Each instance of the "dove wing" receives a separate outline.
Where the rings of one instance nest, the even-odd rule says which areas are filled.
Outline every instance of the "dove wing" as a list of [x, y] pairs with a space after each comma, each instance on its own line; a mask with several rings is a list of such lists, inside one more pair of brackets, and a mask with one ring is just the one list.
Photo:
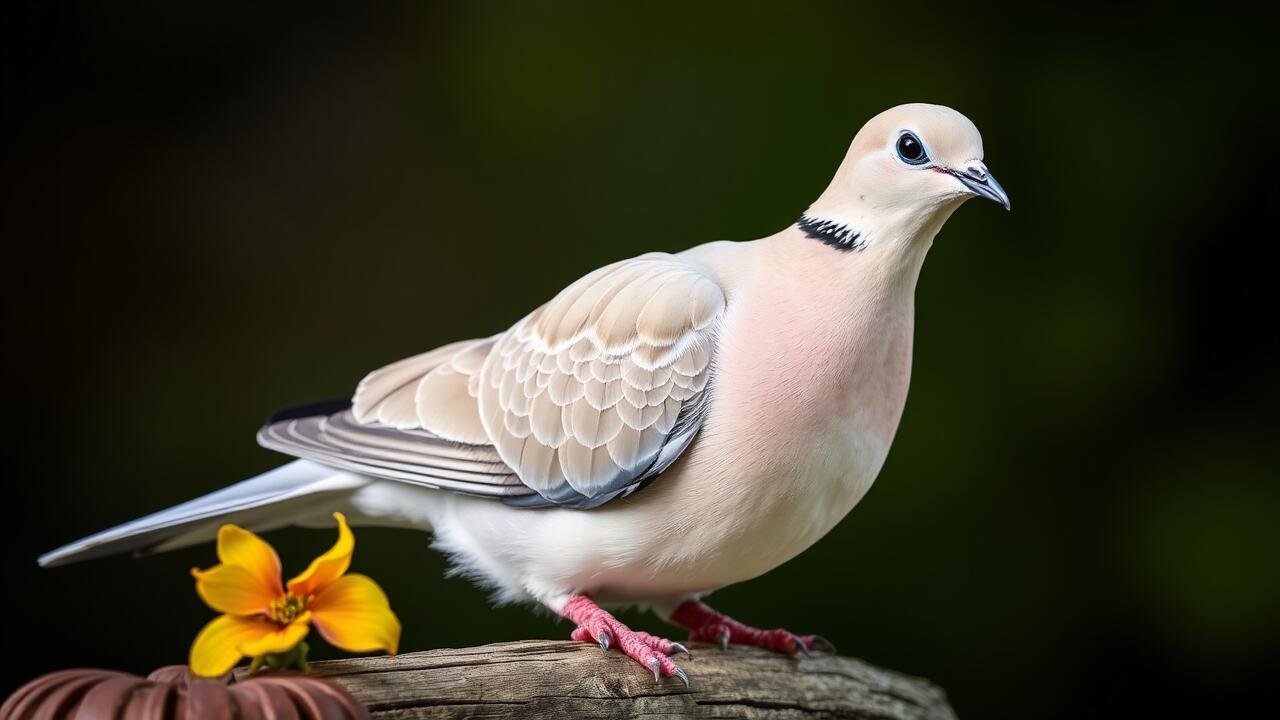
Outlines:
[[501, 497], [510, 504], [531, 507], [556, 505], [590, 509], [639, 488], [665, 470], [689, 444], [702, 423], [718, 328], [725, 309], [725, 295], [714, 277], [697, 265], [672, 255], [655, 253], [609, 265], [583, 277], [505, 332], [492, 338], [455, 343], [394, 363], [371, 373], [360, 383], [350, 405], [315, 406], [277, 415], [259, 433], [260, 444], [300, 457], [370, 475], [473, 494]]
[[687, 446], [701, 424], [716, 334], [726, 304], [722, 289], [712, 275], [687, 261], [668, 254], [650, 254], [604, 267], [569, 286], [550, 302], [523, 319], [495, 343], [479, 373], [477, 398], [482, 425], [500, 456], [542, 500], [559, 505], [591, 508], [635, 489], [670, 465]]

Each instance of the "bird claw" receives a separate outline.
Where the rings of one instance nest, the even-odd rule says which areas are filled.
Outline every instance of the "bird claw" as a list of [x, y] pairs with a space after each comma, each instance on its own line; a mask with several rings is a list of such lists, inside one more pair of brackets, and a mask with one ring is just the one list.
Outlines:
[[793, 634], [789, 636], [796, 649], [795, 652], [807, 658], [812, 657], [810, 650], [799, 636]]
[[824, 637], [819, 635], [812, 635], [812, 643], [813, 649], [828, 652], [834, 654], [837, 652], [836, 646]]
[[692, 656], [686, 645], [647, 633], [634, 631], [594, 603], [587, 595], [577, 595], [570, 598], [560, 611], [563, 616], [573, 621], [577, 626], [570, 635], [572, 639], [582, 642], [595, 642], [604, 652], [616, 648], [633, 661], [652, 672], [655, 682], [660, 682], [664, 676], [678, 676], [687, 687], [689, 683], [687, 676], [668, 656], [676, 651]]
[[829, 640], [817, 635], [800, 636], [783, 628], [766, 630], [744, 625], [697, 601], [690, 600], [678, 605], [671, 616], [672, 622], [690, 630], [690, 640], [718, 642], [722, 650], [728, 650], [730, 644], [759, 647], [794, 656], [813, 657], [813, 651], [823, 650], [835, 653], [835, 647]]

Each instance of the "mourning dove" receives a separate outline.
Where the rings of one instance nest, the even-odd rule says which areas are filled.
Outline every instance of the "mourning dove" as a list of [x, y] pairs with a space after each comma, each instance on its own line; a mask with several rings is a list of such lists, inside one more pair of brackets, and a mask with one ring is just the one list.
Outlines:
[[226, 521], [261, 531], [287, 525], [321, 526], [339, 509], [355, 524], [427, 529], [458, 569], [506, 601], [538, 602], [576, 624], [571, 637], [619, 649], [658, 677], [688, 678], [669, 656], [685, 646], [625, 627], [604, 606], [642, 604], [691, 632], [690, 639], [762, 646], [793, 654], [824, 645], [821, 637], [746, 626], [708, 607], [701, 598], [719, 588], [760, 576], [806, 549], [833, 528], [866, 494], [886, 458], [904, 407], [911, 366], [915, 284], [924, 258], [943, 222], [967, 199], [978, 195], [1009, 208], [1007, 194], [985, 168], [981, 136], [968, 118], [944, 106], [909, 103], [880, 113], [859, 130], [832, 182], [797, 222], [769, 237], [747, 242], [711, 242], [677, 254], [652, 253], [614, 263], [587, 274], [497, 336], [453, 343], [383, 367], [363, 378], [351, 399], [277, 413], [258, 434], [260, 444], [301, 459], [252, 479], [65, 546], [40, 558], [41, 565], [56, 565], [122, 551], [156, 552], [209, 540]]

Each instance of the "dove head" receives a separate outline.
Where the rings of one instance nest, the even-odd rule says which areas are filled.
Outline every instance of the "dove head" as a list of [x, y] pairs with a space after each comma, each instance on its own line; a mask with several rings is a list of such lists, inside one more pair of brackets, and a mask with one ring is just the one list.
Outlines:
[[953, 210], [970, 197], [982, 197], [1009, 209], [1009, 197], [984, 165], [982, 138], [973, 123], [961, 113], [943, 106], [917, 103], [897, 106], [883, 112], [868, 121], [856, 135], [830, 186], [797, 223], [803, 232], [839, 249], [852, 251], [865, 249], [878, 243], [909, 244], [929, 243]]

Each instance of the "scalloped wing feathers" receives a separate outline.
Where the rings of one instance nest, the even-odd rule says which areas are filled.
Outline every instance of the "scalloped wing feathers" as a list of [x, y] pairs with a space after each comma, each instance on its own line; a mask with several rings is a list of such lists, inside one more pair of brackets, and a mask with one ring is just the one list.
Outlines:
[[633, 490], [665, 469], [685, 449], [700, 425], [718, 325], [725, 308], [724, 292], [714, 278], [694, 264], [669, 254], [654, 253], [606, 266], [578, 280], [506, 332], [488, 339], [457, 342], [392, 364], [371, 373], [357, 386], [351, 415], [358, 424], [393, 428], [404, 432], [425, 431], [435, 438], [473, 445], [489, 445], [535, 495], [523, 498], [519, 504], [533, 506], [550, 504], [591, 507]]
[[353, 398], [352, 413], [357, 422], [364, 424], [375, 422], [401, 430], [422, 429], [448, 440], [470, 444], [489, 444], [490, 440], [481, 425], [475, 401], [478, 388], [473, 377], [481, 367], [495, 338], [456, 342], [386, 366], [367, 375], [359, 384]]
[[[724, 294], [715, 279], [691, 263], [667, 254], [655, 253], [609, 265], [580, 279], [512, 328], [492, 348], [478, 377], [480, 420], [502, 459], [515, 469], [522, 481], [552, 503], [589, 507], [631, 490], [666, 467], [691, 439], [701, 419], [701, 399], [709, 377], [716, 330], [725, 307]], [[672, 445], [680, 445], [674, 456], [662, 451]]]

